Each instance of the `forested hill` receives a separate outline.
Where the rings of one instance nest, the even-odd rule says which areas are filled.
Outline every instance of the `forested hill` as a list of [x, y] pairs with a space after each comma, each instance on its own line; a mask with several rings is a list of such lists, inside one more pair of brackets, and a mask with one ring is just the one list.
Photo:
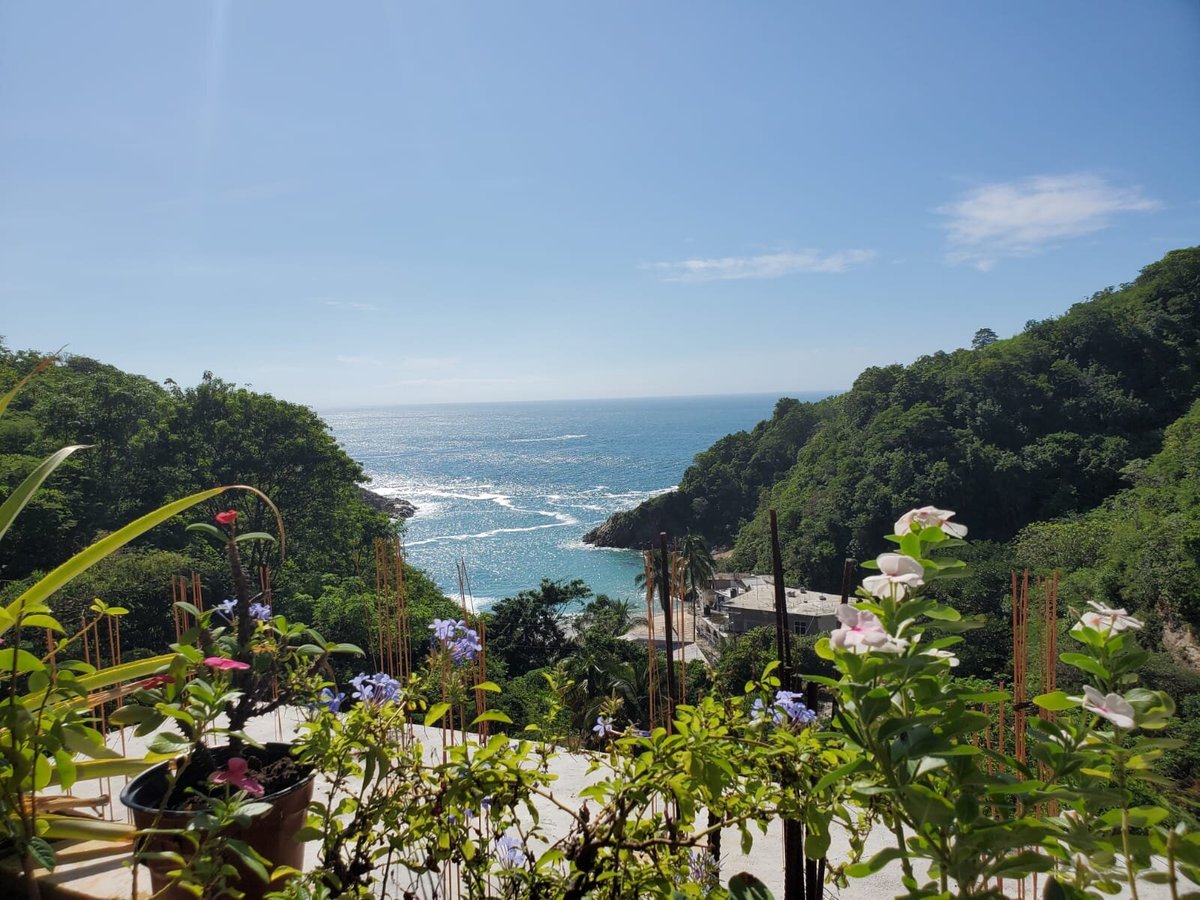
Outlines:
[[1174, 251], [1144, 270], [1134, 283], [1101, 291], [1057, 318], [1029, 322], [1020, 335], [975, 349], [940, 352], [910, 364], [866, 369], [847, 393], [813, 404], [781, 400], [773, 417], [750, 432], [728, 436], [698, 456], [675, 490], [615, 516], [584, 539], [605, 546], [643, 546], [664, 530], [676, 536], [690, 530], [719, 545], [734, 544], [734, 566], [761, 571], [769, 566], [765, 510], [778, 510], [786, 571], [790, 579], [824, 590], [837, 584], [842, 558], [873, 556], [898, 513], [929, 502], [960, 511], [977, 539], [1007, 540], [1028, 523], [1092, 508], [1127, 485], [1121, 470], [1159, 450], [1164, 428], [1181, 416], [1200, 393], [1200, 247]]
[[[207, 373], [196, 387], [164, 386], [85, 357], [67, 356], [32, 380], [0, 420], [0, 496], [8, 496], [41, 459], [67, 443], [91, 445], [75, 455], [39, 491], [5, 539], [0, 554], [0, 590], [38, 570], [48, 570], [98, 537], [173, 499], [220, 484], [251, 484], [267, 493], [282, 511], [291, 553], [276, 581], [317, 590], [322, 574], [354, 574], [353, 554], [371, 546], [373, 537], [393, 533], [388, 514], [367, 507], [358, 485], [367, 479], [360, 466], [339, 447], [322, 420], [311, 409], [238, 387]], [[223, 496], [190, 516], [189, 521], [234, 504], [243, 512], [244, 530], [274, 530], [269, 510], [248, 495]], [[36, 366], [41, 354], [9, 351], [0, 340], [0, 392], [9, 388]], [[169, 550], [194, 548], [199, 544], [179, 527], [159, 528], [136, 545]]]

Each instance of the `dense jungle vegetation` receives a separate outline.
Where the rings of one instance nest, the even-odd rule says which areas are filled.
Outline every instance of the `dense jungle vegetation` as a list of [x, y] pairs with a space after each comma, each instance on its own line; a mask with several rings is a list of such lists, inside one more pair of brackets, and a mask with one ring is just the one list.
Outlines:
[[697, 532], [714, 544], [734, 547], [733, 565], [744, 570], [769, 570], [766, 509], [777, 510], [788, 579], [820, 590], [837, 586], [843, 558], [866, 558], [879, 551], [878, 538], [903, 510], [927, 502], [962, 511], [974, 540], [1008, 542], [1028, 524], [1091, 510], [1129, 484], [1130, 473], [1162, 446], [1163, 430], [1187, 411], [1200, 392], [1200, 247], [1175, 251], [1145, 269], [1133, 283], [1101, 291], [1057, 318], [1030, 322], [1017, 337], [862, 372], [848, 392], [813, 404], [781, 399], [771, 419], [749, 431], [728, 436], [698, 456], [675, 490], [615, 516], [589, 536], [597, 544], [642, 547], [664, 530], [674, 534]]

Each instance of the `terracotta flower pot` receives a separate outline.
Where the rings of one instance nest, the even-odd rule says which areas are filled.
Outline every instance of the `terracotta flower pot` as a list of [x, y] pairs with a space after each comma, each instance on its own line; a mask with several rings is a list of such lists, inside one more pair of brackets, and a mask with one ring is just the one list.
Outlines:
[[[294, 838], [305, 823], [307, 808], [313, 796], [314, 775], [310, 771], [292, 785], [259, 798], [273, 807], [267, 812], [255, 817], [247, 827], [231, 829], [230, 836], [244, 841], [269, 861], [268, 872], [277, 865], [303, 869], [305, 846]], [[167, 762], [139, 774], [122, 791], [120, 801], [131, 811], [136, 828], [183, 829], [197, 812], [186, 810], [161, 810], [167, 786]], [[191, 894], [175, 888], [159, 894], [171, 881], [167, 873], [177, 866], [168, 862], [156, 860], [143, 863], [151, 872], [151, 888], [161, 900], [192, 900]], [[237, 864], [241, 878], [237, 886], [247, 900], [260, 900], [268, 890], [279, 889], [280, 881], [267, 885], [254, 873]], [[145, 849], [158, 852], [175, 851], [187, 856], [191, 849], [190, 845], [170, 835], [153, 835], [143, 838]], [[273, 758], [287, 757], [290, 744], [266, 743], [265, 752]], [[212, 754], [222, 761], [232, 755], [228, 748], [216, 748]]]

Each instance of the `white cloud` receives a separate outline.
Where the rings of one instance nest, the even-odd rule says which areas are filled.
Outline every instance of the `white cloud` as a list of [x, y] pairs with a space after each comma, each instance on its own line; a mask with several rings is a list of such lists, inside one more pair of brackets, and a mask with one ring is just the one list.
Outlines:
[[727, 257], [651, 263], [643, 267], [663, 273], [662, 280], [670, 282], [701, 282], [717, 280], [759, 279], [776, 278], [803, 272], [839, 273], [870, 261], [875, 255], [874, 251], [857, 249], [824, 254], [816, 250], [809, 249], [797, 252], [789, 252], [743, 257]]
[[1124, 188], [1113, 186], [1094, 174], [1037, 176], [1011, 182], [998, 182], [977, 187], [955, 202], [938, 208], [937, 212], [947, 216], [947, 261], [953, 263], [968, 262], [985, 271], [992, 268], [1000, 258], [1035, 255], [1059, 241], [1092, 233], [1108, 227], [1116, 213], [1156, 210], [1162, 204], [1145, 196], [1139, 187]]

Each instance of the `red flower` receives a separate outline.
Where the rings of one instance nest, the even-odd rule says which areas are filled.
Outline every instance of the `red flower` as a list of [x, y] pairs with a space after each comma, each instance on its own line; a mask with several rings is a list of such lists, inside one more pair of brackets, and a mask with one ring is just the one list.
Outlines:
[[214, 669], [227, 670], [245, 670], [251, 668], [249, 664], [241, 661], [216, 656], [212, 656], [204, 659], [204, 664]]
[[227, 784], [245, 791], [252, 796], [257, 797], [263, 796], [264, 790], [263, 786], [248, 775], [248, 765], [245, 759], [241, 757], [231, 757], [228, 762], [225, 770], [214, 771], [209, 777], [209, 782]]
[[176, 682], [174, 677], [169, 675], [155, 675], [143, 681], [139, 684], [139, 689], [151, 689]]
[[231, 509], [224, 512], [217, 513], [215, 516], [215, 520], [222, 525], [232, 525], [235, 521], [238, 515], [236, 510]]

